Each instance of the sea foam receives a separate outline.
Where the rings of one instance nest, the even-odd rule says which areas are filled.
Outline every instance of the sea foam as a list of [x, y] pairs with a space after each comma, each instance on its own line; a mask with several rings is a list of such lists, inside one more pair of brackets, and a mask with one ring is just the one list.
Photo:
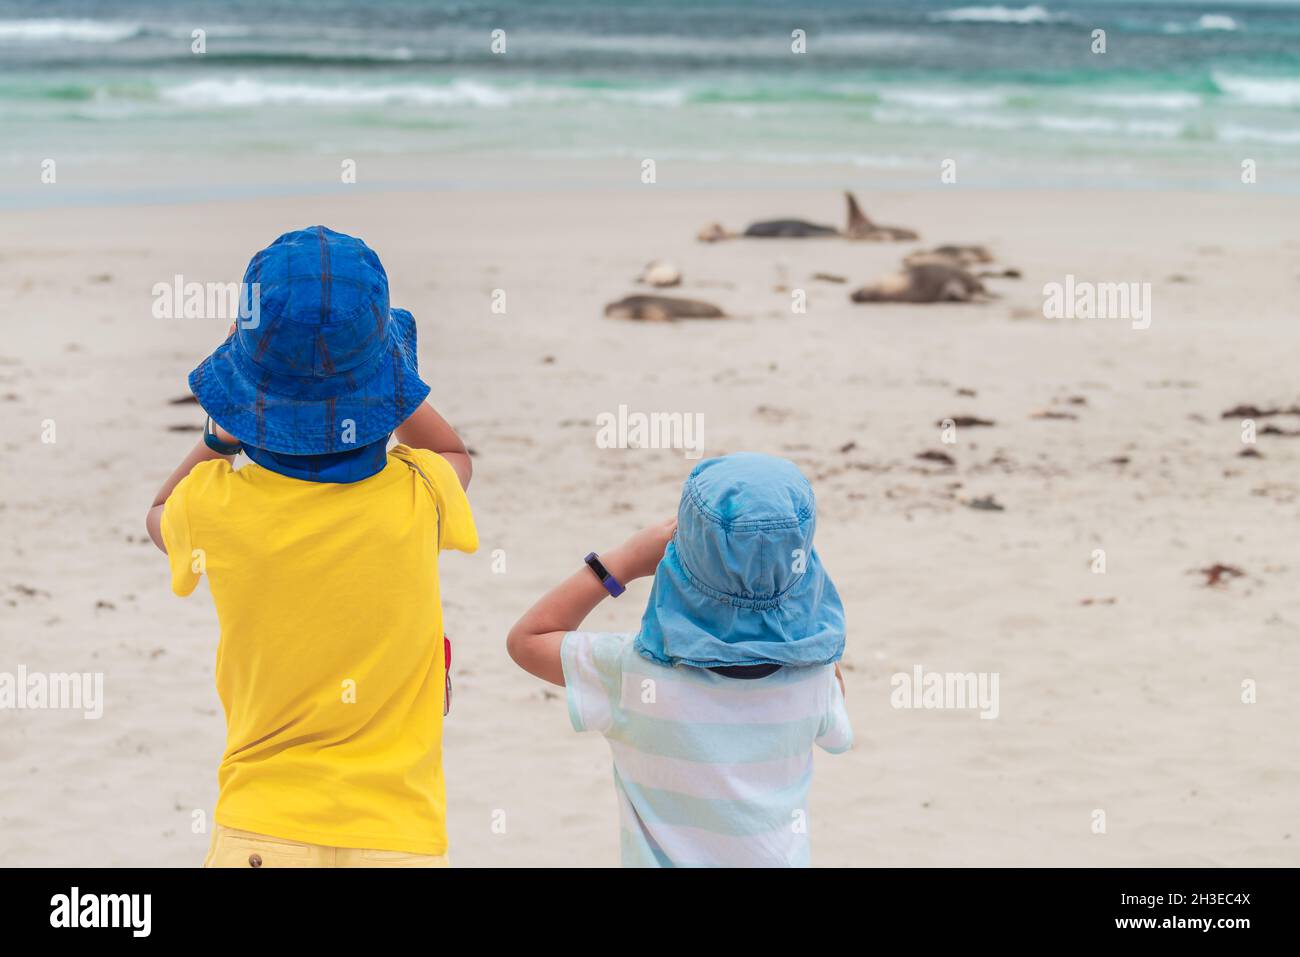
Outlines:
[[0, 42], [44, 42], [65, 40], [90, 43], [114, 43], [140, 35], [143, 26], [138, 23], [100, 21], [85, 19], [48, 19], [0, 20]]

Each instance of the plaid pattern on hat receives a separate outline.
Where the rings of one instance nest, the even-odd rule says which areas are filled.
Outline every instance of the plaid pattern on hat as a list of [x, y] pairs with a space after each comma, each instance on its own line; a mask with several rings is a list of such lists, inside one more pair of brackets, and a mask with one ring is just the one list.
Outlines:
[[390, 308], [387, 276], [377, 255], [359, 239], [319, 226], [284, 234], [250, 260], [241, 297], [243, 315], [234, 333], [191, 373], [188, 384], [202, 406], [217, 424], [247, 445], [284, 454], [315, 455], [349, 451], [382, 439], [416, 410], [430, 390], [418, 375], [415, 320], [409, 311]]

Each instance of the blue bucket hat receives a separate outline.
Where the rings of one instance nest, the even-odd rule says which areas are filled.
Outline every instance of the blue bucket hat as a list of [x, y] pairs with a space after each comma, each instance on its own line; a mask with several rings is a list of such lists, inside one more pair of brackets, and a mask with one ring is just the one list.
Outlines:
[[704, 460], [694, 468], [683, 487], [676, 531], [659, 565], [634, 648], [643, 656], [665, 665], [683, 664], [696, 667], [768, 664], [803, 666], [830, 664], [842, 656], [845, 639], [844, 613], [840, 599], [813, 546], [816, 508], [812, 487], [792, 462], [753, 452]]
[[284, 234], [250, 260], [241, 290], [241, 318], [231, 336], [189, 375], [190, 389], [215, 422], [246, 445], [286, 455], [318, 455], [345, 452], [381, 441], [418, 408], [430, 391], [417, 372], [415, 321], [409, 311], [390, 308], [387, 275], [378, 257], [362, 240], [319, 226]]

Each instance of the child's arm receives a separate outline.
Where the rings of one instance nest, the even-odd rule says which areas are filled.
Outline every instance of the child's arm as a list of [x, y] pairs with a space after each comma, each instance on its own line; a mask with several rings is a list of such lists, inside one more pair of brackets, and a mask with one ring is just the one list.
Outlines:
[[[235, 456], [224, 456], [210, 449], [201, 439], [162, 485], [146, 515], [146, 528], [150, 537], [156, 546], [165, 554], [166, 550], [161, 531], [162, 514], [166, 501], [174, 489], [190, 472], [198, 463], [224, 457], [228, 462], [233, 462]], [[212, 431], [219, 441], [232, 445], [239, 444], [239, 440], [212, 422]], [[236, 324], [232, 322], [227, 333], [227, 338], [235, 333]]]
[[[507, 639], [507, 650], [514, 661], [524, 670], [553, 684], [564, 685], [561, 645], [566, 633], [578, 629], [587, 616], [609, 593], [588, 567], [583, 567], [547, 593], [528, 610], [511, 629]], [[653, 575], [676, 528], [676, 518], [661, 524], [642, 529], [617, 548], [601, 554], [601, 562], [618, 581], [625, 584], [634, 579]]]
[[[151, 539], [160, 550], [166, 553], [161, 531], [162, 514], [166, 501], [174, 489], [190, 472], [199, 463], [219, 458], [223, 458], [232, 463], [235, 456], [224, 456], [211, 449], [201, 440], [186, 456], [160, 488], [146, 516], [146, 528]], [[239, 443], [236, 438], [223, 430], [214, 423], [213, 432], [220, 441], [232, 444]]]
[[429, 403], [425, 402], [394, 431], [398, 441], [407, 446], [429, 450], [442, 456], [451, 464], [463, 487], [467, 489], [472, 476], [472, 462], [465, 445], [453, 428]]

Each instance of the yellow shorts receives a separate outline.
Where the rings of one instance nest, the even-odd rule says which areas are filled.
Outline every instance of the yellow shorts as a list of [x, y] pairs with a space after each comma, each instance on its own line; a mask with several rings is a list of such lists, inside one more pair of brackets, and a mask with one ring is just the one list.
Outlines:
[[209, 851], [203, 864], [204, 868], [253, 867], [347, 868], [358, 867], [449, 867], [448, 855], [426, 855], [395, 851], [345, 848], [308, 844], [230, 828], [216, 824]]

